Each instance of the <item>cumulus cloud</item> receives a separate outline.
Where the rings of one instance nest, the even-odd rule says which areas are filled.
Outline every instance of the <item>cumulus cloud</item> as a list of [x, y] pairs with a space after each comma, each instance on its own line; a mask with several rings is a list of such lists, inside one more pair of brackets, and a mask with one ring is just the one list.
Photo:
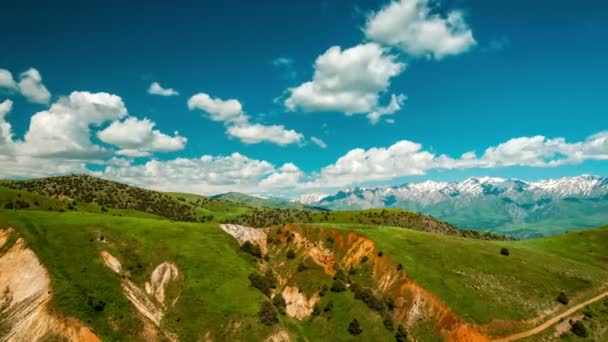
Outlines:
[[284, 103], [288, 110], [292, 111], [301, 110], [305, 112], [341, 112], [348, 115], [357, 114], [367, 114], [378, 110], [378, 105], [380, 94], [386, 91], [390, 85], [390, 80], [401, 73], [405, 68], [405, 64], [396, 61], [396, 56], [388, 54], [382, 47], [374, 43], [367, 43], [343, 50], [338, 46], [332, 47], [316, 59], [313, 79], [289, 90], [289, 95]]
[[261, 180], [275, 172], [276, 168], [267, 161], [252, 159], [237, 153], [227, 156], [204, 156], [192, 159], [181, 158], [165, 161], [152, 160], [140, 165], [131, 165], [126, 167], [108, 166], [103, 173], [103, 177], [163, 191], [184, 191], [205, 194], [210, 194], [231, 191], [252, 191], [257, 189]]
[[303, 139], [303, 135], [293, 130], [288, 130], [282, 125], [244, 124], [246, 125], [241, 125], [229, 126], [227, 129], [227, 135], [240, 139], [243, 143], [250, 144], [255, 144], [266, 141], [282, 146], [296, 143], [300, 143]]
[[11, 72], [8, 70], [4, 69], [0, 69], [0, 88], [10, 89], [15, 90], [13, 89], [17, 89], [17, 84], [14, 79]]
[[105, 129], [97, 133], [98, 138], [104, 142], [122, 148], [116, 154], [134, 157], [139, 157], [148, 156], [154, 152], [173, 152], [183, 149], [187, 141], [185, 137], [180, 136], [177, 132], [172, 136], [166, 135], [155, 129], [155, 123], [146, 118], [140, 119], [133, 117], [129, 117], [122, 121], [115, 121]]
[[273, 173], [269, 176], [263, 179], [259, 184], [260, 188], [265, 189], [289, 188], [297, 186], [303, 176], [303, 172], [293, 163], [286, 163], [277, 171]]
[[[388, 105], [384, 107], [378, 107], [372, 112], [367, 115], [367, 117], [372, 124], [377, 124], [381, 117], [387, 115], [391, 115], [395, 113], [401, 109], [407, 98], [406, 96], [402, 94], [397, 95], [392, 93], [390, 101]], [[389, 120], [388, 123], [394, 123], [394, 120]]]
[[121, 98], [107, 93], [95, 93], [75, 91], [66, 97], [62, 97], [47, 110], [39, 112], [33, 115], [30, 121], [30, 125], [23, 142], [19, 144], [19, 153], [30, 156], [68, 158], [90, 158], [102, 155], [106, 153], [105, 149], [92, 143], [90, 139], [90, 126], [98, 126], [108, 121], [112, 121], [123, 117], [127, 114], [127, 110]]
[[148, 89], [148, 93], [152, 95], [167, 96], [176, 96], [180, 94], [177, 91], [172, 88], [163, 88], [158, 82], [155, 82], [151, 83]]
[[318, 146], [323, 149], [327, 148], [327, 144], [321, 139], [314, 136], [312, 136], [311, 139], [312, 142]]
[[31, 68], [26, 71], [20, 74], [20, 79], [18, 85], [19, 90], [23, 96], [27, 98], [30, 102], [42, 104], [48, 104], [51, 98], [51, 94], [42, 82], [42, 78], [39, 72], [35, 68]]
[[364, 30], [366, 37], [372, 41], [385, 45], [394, 46], [399, 48], [406, 53], [412, 56], [429, 56], [439, 60], [450, 55], [455, 55], [465, 52], [477, 44], [472, 32], [465, 21], [461, 11], [450, 11], [443, 15], [432, 13], [433, 0], [398, 0], [391, 2], [383, 8], [369, 16]]
[[198, 109], [208, 113], [211, 120], [223, 122], [229, 124], [241, 124], [247, 122], [248, 119], [243, 110], [241, 103], [235, 99], [224, 100], [217, 98], [213, 98], [205, 93], [199, 93], [192, 96], [188, 101], [188, 108], [191, 110]]
[[198, 109], [208, 113], [211, 120], [222, 122], [226, 125], [226, 132], [228, 136], [237, 138], [244, 143], [249, 144], [255, 144], [263, 142], [268, 142], [283, 146], [288, 144], [301, 143], [304, 137], [302, 134], [294, 130], [287, 129], [282, 125], [265, 125], [257, 123], [251, 123], [249, 117], [243, 110], [241, 103], [235, 99], [224, 100], [217, 98], [213, 98], [207, 94], [203, 93], [198, 93], [191, 97], [188, 102], [188, 106], [190, 110]]
[[515, 166], [536, 167], [555, 167], [568, 164], [579, 164], [588, 160], [608, 160], [608, 131], [603, 131], [590, 136], [583, 141], [569, 143], [563, 137], [549, 138], [544, 136], [518, 137], [488, 148], [479, 156], [473, 151], [466, 152], [456, 159], [444, 154], [437, 155], [423, 148], [420, 144], [406, 140], [400, 141], [388, 147], [379, 147], [366, 150], [359, 148], [351, 150], [332, 164], [325, 167], [301, 187], [312, 188], [317, 187], [335, 187], [364, 182], [385, 180], [414, 175], [422, 175], [430, 170], [437, 169], [495, 168]]
[[0, 160], [2, 160], [2, 155], [7, 155], [12, 154], [13, 143], [12, 136], [13, 135], [12, 130], [11, 124], [6, 121], [6, 115], [12, 110], [13, 102], [10, 100], [6, 100], [0, 103]]

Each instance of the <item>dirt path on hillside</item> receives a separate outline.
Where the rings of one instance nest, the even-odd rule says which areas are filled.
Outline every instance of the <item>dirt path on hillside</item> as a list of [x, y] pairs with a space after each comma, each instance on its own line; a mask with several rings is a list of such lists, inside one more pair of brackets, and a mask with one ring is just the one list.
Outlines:
[[532, 329], [522, 332], [508, 336], [493, 340], [491, 342], [508, 342], [517, 340], [535, 335], [545, 330], [551, 326], [556, 323], [561, 319], [569, 316], [588, 305], [600, 300], [608, 296], [608, 291], [579, 304], [552, 318], [548, 320], [544, 323]]

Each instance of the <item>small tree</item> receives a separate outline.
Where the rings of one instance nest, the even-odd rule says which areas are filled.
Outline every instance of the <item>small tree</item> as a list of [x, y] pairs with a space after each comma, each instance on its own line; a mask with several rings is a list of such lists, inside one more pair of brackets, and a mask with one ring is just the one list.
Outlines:
[[348, 332], [352, 335], [356, 336], [362, 333], [363, 330], [362, 329], [358, 320], [357, 319], [353, 319], [350, 323], [348, 328]]
[[336, 279], [333, 283], [331, 287], [331, 291], [334, 292], [342, 292], [346, 290], [346, 285], [342, 280], [338, 279]]
[[502, 249], [501, 247], [500, 254], [505, 256], [509, 256], [510, 254], [509, 250], [507, 248], [503, 247]]
[[399, 326], [395, 335], [395, 338], [397, 342], [406, 342], [408, 334], [406, 329], [403, 325], [399, 325]]
[[262, 256], [261, 248], [257, 245], [255, 245], [249, 241], [247, 241], [241, 246], [241, 250], [242, 250], [258, 258], [261, 258]]
[[569, 303], [569, 299], [567, 295], [563, 292], [560, 292], [558, 296], [557, 297], [557, 301], [565, 305], [567, 305]]
[[572, 324], [572, 326], [571, 331], [576, 335], [584, 338], [588, 337], [588, 332], [584, 324], [580, 321], [577, 321]]
[[276, 308], [280, 314], [284, 315], [286, 311], [286, 303], [283, 296], [281, 294], [277, 294], [273, 299], [273, 303]]
[[259, 313], [260, 322], [268, 326], [271, 326], [278, 323], [279, 322], [279, 318], [278, 314], [273, 305], [273, 304], [268, 301], [264, 301], [261, 306]]
[[286, 257], [289, 259], [294, 259], [295, 257], [295, 253], [293, 249], [291, 249], [287, 251]]

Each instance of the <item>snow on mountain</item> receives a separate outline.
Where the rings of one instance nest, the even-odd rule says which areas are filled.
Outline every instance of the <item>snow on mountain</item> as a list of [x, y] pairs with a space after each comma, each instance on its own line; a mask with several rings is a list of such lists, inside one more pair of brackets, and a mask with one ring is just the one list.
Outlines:
[[394, 196], [399, 199], [412, 201], [420, 203], [435, 203], [444, 199], [468, 196], [477, 197], [492, 195], [508, 194], [519, 198], [524, 194], [536, 198], [546, 197], [557, 198], [563, 198], [571, 196], [581, 196], [585, 197], [604, 194], [608, 193], [608, 178], [597, 176], [583, 175], [579, 176], [530, 182], [517, 179], [508, 179], [489, 177], [472, 177], [460, 182], [441, 182], [427, 181], [419, 183], [410, 183], [398, 186], [357, 187], [344, 189], [332, 195], [317, 193], [306, 194], [299, 197], [300, 202], [306, 204], [322, 204], [319, 202], [327, 202], [344, 199], [350, 196], [355, 196], [361, 200], [368, 199], [373, 200], [378, 197], [384, 198]]

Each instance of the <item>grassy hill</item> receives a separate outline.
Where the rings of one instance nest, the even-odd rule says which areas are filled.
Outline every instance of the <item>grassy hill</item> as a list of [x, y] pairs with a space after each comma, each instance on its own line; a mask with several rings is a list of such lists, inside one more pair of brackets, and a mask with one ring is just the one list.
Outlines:
[[93, 204], [102, 210], [119, 209], [136, 211], [166, 218], [171, 220], [192, 222], [197, 221], [208, 221], [222, 219], [247, 212], [249, 208], [232, 202], [209, 198], [203, 196], [180, 194], [171, 194], [148, 190], [86, 175], [70, 175], [29, 180], [11, 181], [3, 181], [0, 186], [6, 188], [25, 191], [50, 198], [71, 202]]

